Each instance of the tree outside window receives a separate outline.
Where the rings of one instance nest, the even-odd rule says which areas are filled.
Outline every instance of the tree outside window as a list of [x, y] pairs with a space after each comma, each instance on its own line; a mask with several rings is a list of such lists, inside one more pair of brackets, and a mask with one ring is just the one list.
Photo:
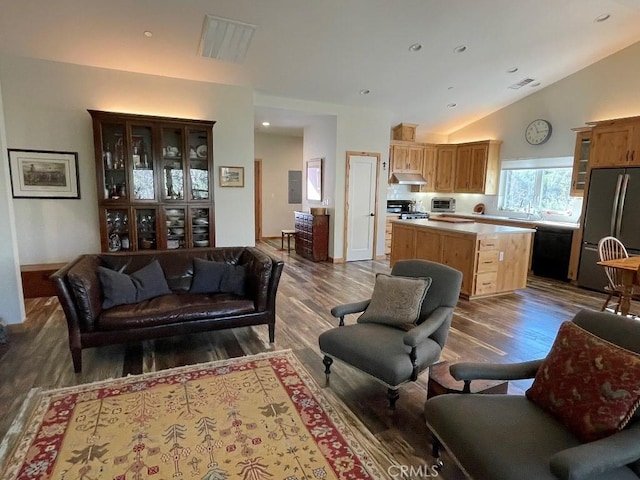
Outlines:
[[552, 168], [502, 169], [503, 183], [502, 210], [540, 214], [544, 213], [569, 214], [571, 209], [570, 191], [572, 172], [572, 168], [568, 167]]

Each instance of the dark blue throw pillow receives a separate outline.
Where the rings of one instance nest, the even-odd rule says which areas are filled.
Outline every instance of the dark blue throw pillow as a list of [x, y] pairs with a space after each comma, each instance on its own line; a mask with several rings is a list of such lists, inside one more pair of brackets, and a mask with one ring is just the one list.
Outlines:
[[246, 266], [234, 265], [223, 262], [209, 261], [198, 258], [194, 258], [194, 274], [190, 293], [232, 293], [242, 297], [245, 293]]
[[162, 268], [156, 259], [153, 262], [130, 275], [122, 273], [103, 267], [98, 267], [98, 276], [102, 285], [103, 295], [103, 303], [102, 308], [107, 309], [119, 305], [136, 303], [163, 295], [171, 294], [172, 293], [167, 284]]

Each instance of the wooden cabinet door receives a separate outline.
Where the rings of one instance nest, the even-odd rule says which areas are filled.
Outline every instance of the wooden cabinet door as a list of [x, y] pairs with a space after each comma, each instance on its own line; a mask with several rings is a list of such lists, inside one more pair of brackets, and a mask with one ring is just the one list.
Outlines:
[[422, 175], [428, 183], [420, 187], [420, 192], [435, 192], [436, 166], [437, 147], [433, 146], [425, 146], [424, 149], [423, 160]]
[[487, 176], [487, 167], [489, 144], [483, 145], [475, 145], [471, 147], [471, 156], [469, 172], [468, 189], [469, 193], [485, 193], [485, 189]]
[[456, 156], [455, 167], [454, 192], [469, 192], [469, 184], [472, 160], [472, 147], [468, 145], [458, 146]]
[[441, 233], [427, 230], [418, 229], [416, 235], [416, 251], [415, 258], [432, 261], [440, 263], [442, 260], [442, 237]]
[[408, 158], [407, 156], [406, 173], [415, 173], [420, 174], [422, 173], [424, 148], [421, 146], [413, 146], [409, 147]]
[[466, 295], [472, 295], [473, 279], [474, 279], [476, 243], [474, 236], [464, 236], [442, 235], [442, 263], [458, 270], [463, 273], [461, 292]]
[[391, 243], [392, 242], [390, 262], [391, 268], [398, 260], [414, 258], [415, 247], [416, 243], [416, 228], [393, 223]]
[[590, 157], [591, 167], [624, 166], [629, 165], [632, 155], [631, 147], [633, 142], [633, 136], [634, 130], [633, 125], [626, 124], [617, 126], [599, 126], [594, 128], [592, 135], [592, 152]]
[[440, 192], [452, 192], [454, 185], [455, 167], [457, 147], [455, 145], [451, 146], [437, 146], [436, 173], [435, 171], [436, 179], [434, 183], [435, 191]]
[[409, 162], [409, 147], [402, 145], [393, 145], [391, 150], [390, 169], [390, 173], [397, 172], [406, 172], [407, 166]]

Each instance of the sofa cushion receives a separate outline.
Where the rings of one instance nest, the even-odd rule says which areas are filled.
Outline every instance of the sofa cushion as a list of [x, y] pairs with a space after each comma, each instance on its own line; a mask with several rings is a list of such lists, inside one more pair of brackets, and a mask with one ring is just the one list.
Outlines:
[[560, 328], [551, 350], [538, 370], [532, 386], [526, 392], [527, 397], [560, 420], [577, 436], [583, 441], [588, 442], [608, 436], [622, 429], [628, 422], [640, 403], [640, 355], [613, 344], [581, 328], [572, 322], [564, 322]]
[[245, 293], [245, 284], [247, 269], [242, 265], [233, 265], [225, 262], [209, 261], [198, 258], [194, 258], [194, 270], [193, 281], [189, 293], [232, 293], [242, 297]]
[[251, 299], [237, 297], [231, 294], [192, 294], [187, 293], [160, 296], [133, 304], [117, 306], [103, 312], [96, 322], [97, 328], [102, 331], [121, 330], [131, 328], [140, 328], [218, 318], [222, 320], [227, 317], [251, 313], [255, 312], [254, 304]]
[[162, 269], [158, 261], [155, 260], [151, 263], [130, 275], [125, 274], [103, 267], [98, 267], [98, 276], [102, 285], [103, 295], [103, 308], [108, 309], [120, 305], [137, 303], [152, 298], [163, 295], [171, 294]]
[[378, 323], [402, 329], [407, 331], [416, 326], [424, 299], [433, 279], [429, 277], [406, 277], [382, 274], [377, 274], [375, 284], [370, 303], [366, 310], [358, 319], [358, 323]]

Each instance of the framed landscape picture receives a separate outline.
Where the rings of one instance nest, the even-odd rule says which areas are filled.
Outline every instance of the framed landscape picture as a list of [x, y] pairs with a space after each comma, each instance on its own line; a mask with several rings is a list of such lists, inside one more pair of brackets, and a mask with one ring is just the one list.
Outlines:
[[80, 199], [80, 194], [78, 171], [78, 152], [66, 152], [8, 149], [12, 190], [13, 198]]
[[244, 187], [244, 167], [233, 167], [221, 166], [219, 169], [219, 181], [221, 187]]

